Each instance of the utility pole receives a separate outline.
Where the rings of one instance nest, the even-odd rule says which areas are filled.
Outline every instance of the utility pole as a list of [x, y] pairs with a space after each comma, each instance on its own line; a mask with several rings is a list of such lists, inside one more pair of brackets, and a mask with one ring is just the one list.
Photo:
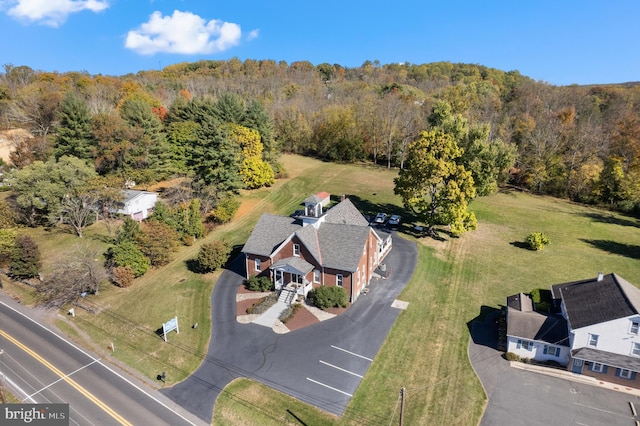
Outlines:
[[400, 414], [399, 421], [399, 426], [403, 426], [403, 418], [404, 414], [405, 398], [406, 390], [403, 386], [400, 390], [401, 402]]

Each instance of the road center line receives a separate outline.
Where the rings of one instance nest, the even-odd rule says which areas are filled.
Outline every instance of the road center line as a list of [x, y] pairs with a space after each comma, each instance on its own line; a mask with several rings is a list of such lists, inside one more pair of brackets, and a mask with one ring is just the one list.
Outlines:
[[[127, 420], [112, 409], [72, 379], [67, 377], [63, 380], [90, 400], [115, 420], [122, 425], [133, 426]], [[0, 335], [25, 352], [42, 364], [61, 378], [66, 376], [60, 370], [38, 354], [7, 333], [0, 329]]]
[[364, 356], [347, 350], [333, 345], [330, 346], [333, 348], [339, 350], [354, 356], [367, 360], [370, 362], [374, 361], [370, 358]]
[[352, 397], [353, 395], [348, 393], [332, 387], [317, 381], [307, 377], [306, 379], [312, 382], [327, 388], [332, 390], [343, 394], [347, 396]]
[[350, 371], [334, 365], [321, 360], [319, 360], [319, 362], [326, 365], [344, 372], [355, 376], [360, 378], [364, 377], [363, 376]]

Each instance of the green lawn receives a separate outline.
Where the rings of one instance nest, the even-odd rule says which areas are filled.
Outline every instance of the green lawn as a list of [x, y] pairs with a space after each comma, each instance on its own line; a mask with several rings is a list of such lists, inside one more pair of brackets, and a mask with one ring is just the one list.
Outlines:
[[[242, 380], [228, 385], [215, 407], [213, 424], [243, 425], [253, 424], [389, 424], [398, 420], [398, 396], [400, 388], [406, 387], [405, 424], [478, 424], [485, 402], [484, 393], [470, 366], [467, 355], [469, 336], [468, 323], [479, 315], [483, 307], [498, 308], [508, 295], [561, 282], [593, 277], [599, 272], [615, 272], [636, 285], [640, 284], [640, 220], [554, 199], [510, 191], [475, 200], [471, 206], [478, 218], [479, 229], [454, 240], [447, 237], [442, 241], [424, 238], [418, 240], [419, 262], [414, 276], [399, 298], [410, 302], [408, 310], [403, 311], [343, 416], [338, 419], [253, 382]], [[151, 271], [129, 288], [106, 287], [90, 300], [101, 312], [95, 315], [76, 310], [77, 318], [68, 318], [67, 333], [109, 357], [115, 357], [159, 385], [154, 377], [166, 370], [168, 385], [181, 380], [198, 366], [203, 358], [210, 332], [209, 297], [218, 274], [199, 275], [189, 272], [184, 261], [194, 257], [202, 240], [177, 254], [173, 262], [161, 269]], [[296, 156], [284, 156], [283, 161], [290, 176], [271, 188], [243, 193], [243, 203], [237, 216], [231, 223], [215, 229], [206, 239], [224, 238], [236, 245], [243, 244], [260, 215], [265, 212], [287, 214], [299, 208], [299, 203], [310, 194], [325, 190], [336, 196], [346, 193], [365, 214], [381, 211], [402, 213], [399, 198], [393, 194], [394, 171], [358, 165], [338, 165]], [[538, 253], [521, 248], [525, 235], [541, 230], [551, 238], [551, 244]], [[177, 315], [180, 322], [180, 334], [172, 333], [165, 344], [155, 333], [162, 323]], [[44, 253], [74, 244], [75, 240], [65, 236], [61, 243], [45, 243]], [[99, 232], [90, 230], [86, 238], [100, 243]], [[112, 354], [106, 346], [116, 344]], [[200, 323], [197, 329], [189, 328], [195, 322]]]

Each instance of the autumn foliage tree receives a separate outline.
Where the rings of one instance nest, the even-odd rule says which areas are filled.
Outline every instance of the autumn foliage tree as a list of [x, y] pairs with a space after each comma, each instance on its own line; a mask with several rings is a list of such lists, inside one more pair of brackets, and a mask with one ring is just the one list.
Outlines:
[[405, 208], [412, 211], [427, 226], [429, 234], [434, 235], [436, 225], [448, 225], [452, 235], [457, 236], [466, 231], [476, 229], [477, 225], [474, 213], [467, 210], [469, 201], [476, 195], [472, 174], [456, 161], [461, 157], [462, 151], [455, 142], [453, 136], [436, 127], [433, 131], [422, 131], [418, 140], [412, 143], [408, 148], [406, 168], [401, 170], [398, 177], [394, 179], [395, 186], [394, 192], [402, 198]]

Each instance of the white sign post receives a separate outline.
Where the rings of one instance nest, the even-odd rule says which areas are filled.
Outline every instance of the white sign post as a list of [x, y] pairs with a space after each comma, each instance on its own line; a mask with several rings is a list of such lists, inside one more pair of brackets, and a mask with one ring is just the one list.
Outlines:
[[178, 321], [177, 316], [164, 323], [163, 324], [163, 337], [166, 343], [167, 339], [166, 334], [174, 330], [179, 334]]

